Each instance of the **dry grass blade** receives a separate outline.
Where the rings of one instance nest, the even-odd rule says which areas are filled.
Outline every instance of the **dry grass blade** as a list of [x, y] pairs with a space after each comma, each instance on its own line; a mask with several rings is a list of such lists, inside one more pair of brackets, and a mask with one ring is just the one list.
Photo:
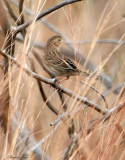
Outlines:
[[[124, 0], [101, 0], [92, 1], [82, 0], [48, 1], [37, 0], [35, 1], [13, 0], [2, 0], [0, 3], [0, 26], [1, 30], [0, 39], [0, 95], [0, 136], [1, 140], [0, 147], [0, 160], [16, 158], [20, 160], [30, 159], [37, 160], [58, 160], [86, 160], [90, 159], [94, 160], [98, 159], [125, 160], [125, 145], [124, 141], [125, 137], [125, 120], [124, 116], [125, 110], [125, 101], [124, 96], [125, 88], [124, 83], [125, 75], [124, 64], [125, 58], [124, 54], [125, 40], [124, 42], [125, 34], [124, 25], [125, 21], [124, 14]], [[88, 69], [92, 74], [87, 77], [70, 75], [69, 80], [63, 81], [63, 77], [58, 77], [50, 67], [50, 62], [46, 67], [43, 56], [47, 53], [46, 41], [55, 35], [62, 38], [62, 48], [56, 47], [56, 52], [53, 48], [50, 53], [59, 53], [60, 57], [57, 59], [65, 65], [60, 69], [77, 69], [74, 71], [82, 71], [86, 73]], [[97, 76], [102, 80], [95, 81]], [[51, 44], [55, 47], [59, 42]], [[69, 72], [63, 72], [66, 77]], [[90, 86], [96, 82], [96, 87]], [[57, 79], [61, 80], [59, 84]], [[55, 68], [56, 72], [59, 69]], [[82, 80], [84, 84], [80, 83]]]

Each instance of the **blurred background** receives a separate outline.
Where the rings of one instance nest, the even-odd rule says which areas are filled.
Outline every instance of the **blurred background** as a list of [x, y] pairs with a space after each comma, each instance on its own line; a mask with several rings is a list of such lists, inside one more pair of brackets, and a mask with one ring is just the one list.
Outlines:
[[[99, 92], [103, 94], [110, 89], [109, 95], [105, 97], [110, 109], [119, 104], [124, 100], [124, 96], [123, 92], [114, 93], [112, 89], [123, 83], [125, 78], [125, 62], [124, 64], [125, 58], [124, 52], [125, 48], [125, 0], [85, 0], [65, 6], [35, 22], [36, 16], [42, 12], [62, 2], [58, 0], [51, 1], [47, 0], [25, 0], [23, 4], [23, 12], [25, 22], [34, 19], [34, 21], [26, 30], [25, 38], [19, 33], [15, 42], [15, 50], [14, 55], [21, 64], [32, 70], [31, 61], [34, 63], [35, 71], [39, 74], [48, 78], [51, 78], [49, 74], [45, 72], [34, 56], [34, 50], [41, 58], [44, 52], [43, 47], [49, 38], [54, 35], [62, 35], [67, 44], [63, 44], [62, 48], [66, 48], [67, 50], [71, 50], [71, 45], [73, 49], [72, 54], [75, 58], [74, 63], [81, 69], [87, 71], [88, 69], [86, 65], [88, 61], [109, 77], [111, 83], [110, 87], [106, 86], [101, 80], [89, 80], [83, 76], [70, 77], [70, 79], [62, 82], [63, 86], [96, 103], [102, 107], [105, 111], [105, 104], [103, 100], [98, 100], [100, 95], [79, 81], [83, 81], [95, 87]], [[93, 109], [77, 101], [76, 98], [72, 98], [65, 94], [63, 96], [64, 100], [63, 104], [60, 99], [58, 91], [48, 84], [42, 83], [43, 89], [47, 97], [47, 101], [43, 101], [37, 81], [29, 76], [20, 68], [15, 65], [11, 65], [9, 71], [10, 93], [11, 97], [9, 111], [10, 138], [10, 142], [8, 142], [8, 151], [7, 155], [15, 155], [16, 151], [21, 153], [20, 148], [23, 143], [25, 149], [22, 153], [27, 152], [29, 159], [38, 159], [35, 153], [30, 150], [34, 147], [41, 148], [44, 153], [41, 159], [44, 159], [45, 155], [52, 160], [70, 159], [93, 160], [102, 159], [125, 160], [124, 143], [120, 145], [122, 138], [122, 134], [118, 132], [114, 124], [114, 118], [118, 123], [119, 121], [124, 131], [125, 126], [124, 117], [124, 112], [120, 113], [112, 118], [106, 123], [95, 126], [95, 130], [88, 134], [87, 130], [90, 125], [90, 121], [96, 118], [101, 118], [101, 114]], [[48, 101], [58, 110], [59, 114], [65, 113], [69, 116], [66, 116], [58, 123], [51, 126], [49, 125], [56, 120], [58, 116], [50, 110], [46, 104]], [[77, 144], [73, 150], [69, 147], [72, 142], [76, 142], [69, 135], [68, 130], [72, 123], [72, 118], [75, 129], [75, 133], [78, 138]], [[8, 0], [10, 6], [19, 20], [22, 15], [19, 15], [19, 0]], [[5, 4], [4, 5], [7, 17], [11, 26], [16, 26], [17, 24], [10, 15]], [[1, 48], [4, 47], [5, 37], [1, 30], [0, 38], [1, 38], [0, 44]], [[28, 133], [20, 140], [20, 135], [26, 128], [28, 129]], [[86, 60], [84, 64], [76, 55], [81, 54]], [[72, 150], [71, 155], [66, 157], [66, 152], [69, 148]], [[1, 70], [1, 86], [4, 82], [3, 75]], [[30, 140], [32, 136], [35, 140], [35, 145]], [[14, 116], [16, 123], [11, 122]], [[37, 43], [42, 47], [35, 47]], [[26, 140], [29, 145], [24, 145]], [[67, 110], [63, 109], [66, 104]], [[38, 142], [42, 143], [37, 147]], [[68, 57], [68, 53], [63, 54]], [[122, 40], [123, 44], [119, 45]], [[3, 151], [1, 148], [1, 156]], [[27, 141], [27, 135], [29, 139]]]

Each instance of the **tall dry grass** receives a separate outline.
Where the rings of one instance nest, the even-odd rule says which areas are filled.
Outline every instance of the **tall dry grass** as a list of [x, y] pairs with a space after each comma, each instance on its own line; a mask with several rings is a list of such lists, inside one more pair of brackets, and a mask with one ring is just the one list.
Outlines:
[[[19, 6], [15, 6], [20, 2], [12, 0], [8, 0], [10, 6], [19, 19], [15, 22], [7, 9], [6, 3], [1, 4], [5, 7], [4, 15], [9, 22], [10, 26], [16, 26], [22, 16], [24, 16], [24, 22], [33, 19], [32, 23], [26, 30], [26, 34], [22, 32], [18, 34], [15, 43], [14, 57], [24, 67], [36, 72], [44, 77], [51, 78], [44, 70], [38, 62], [34, 55], [42, 57], [43, 53], [43, 49], [37, 46], [39, 41], [41, 45], [46, 43], [47, 39], [56, 34], [60, 34], [70, 43], [62, 45], [62, 51], [65, 47], [69, 51], [71, 51], [71, 46], [74, 48], [70, 57], [75, 57], [74, 61], [79, 68], [83, 70], [94, 69], [90, 66], [87, 67], [88, 61], [97, 67], [99, 73], [104, 72], [109, 78], [109, 84], [105, 85], [102, 80], [95, 80], [95, 78], [88, 79], [82, 76], [72, 77], [68, 80], [61, 83], [64, 87], [69, 89], [81, 96], [86, 97], [92, 102], [99, 105], [105, 113], [103, 114], [77, 100], [77, 96], [73, 98], [63, 93], [63, 104], [59, 96], [58, 90], [50, 85], [42, 82], [43, 89], [47, 97], [46, 102], [42, 98], [38, 81], [25, 73], [22, 67], [18, 67], [9, 59], [8, 64], [7, 78], [5, 78], [4, 70], [1, 66], [0, 77], [0, 93], [2, 98], [0, 100], [1, 108], [1, 114], [5, 116], [0, 122], [7, 127], [6, 133], [2, 132], [5, 128], [1, 126], [0, 135], [1, 140], [0, 149], [0, 153], [1, 159], [33, 159], [70, 160], [74, 159], [79, 160], [125, 160], [124, 144], [125, 136], [124, 130], [125, 126], [124, 115], [124, 81], [125, 77], [124, 72], [124, 62], [125, 58], [124, 54], [125, 20], [124, 16], [125, 4], [124, 0], [87, 0], [68, 5], [44, 17], [44, 20], [35, 21], [37, 15], [42, 12], [61, 2], [61, 1], [38, 0], [36, 1], [24, 1], [22, 13], [19, 15]], [[79, 81], [83, 81], [96, 88], [100, 93], [104, 94], [109, 107], [106, 111], [106, 106], [99, 94], [94, 91], [88, 86]], [[1, 37], [0, 45], [2, 50], [5, 46], [8, 34], [3, 32], [3, 27], [1, 27]], [[51, 111], [46, 104], [49, 102], [57, 109], [58, 115]], [[78, 52], [87, 58], [84, 64], [78, 56]], [[8, 104], [6, 100], [6, 95], [5, 89], [9, 93]], [[99, 40], [104, 40], [104, 43], [98, 43]], [[1, 55], [1, 64], [4, 61]], [[64, 112], [64, 106], [68, 107]], [[47, 26], [46, 21], [50, 24]], [[110, 38], [111, 42], [107, 42]], [[1, 26], [3, 21], [0, 21]], [[6, 28], [6, 23], [3, 24]], [[89, 41], [88, 44], [84, 42]], [[69, 53], [63, 53], [66, 55]]]

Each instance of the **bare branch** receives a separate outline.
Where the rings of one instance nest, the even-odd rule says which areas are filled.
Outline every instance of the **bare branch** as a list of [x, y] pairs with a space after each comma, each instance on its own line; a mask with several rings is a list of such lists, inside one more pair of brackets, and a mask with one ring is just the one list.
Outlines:
[[82, 103], [83, 103], [88, 106], [95, 109], [97, 111], [102, 114], [108, 113], [107, 112], [107, 110], [103, 111], [102, 107], [96, 104], [95, 104], [86, 98], [79, 95], [66, 88], [64, 88], [60, 83], [59, 85], [55, 83], [55, 78], [53, 79], [49, 79], [35, 73], [30, 71], [29, 69], [23, 67], [21, 63], [19, 63], [16, 59], [5, 53], [1, 51], [0, 50], [0, 54], [8, 58], [8, 59], [13, 61], [19, 68], [23, 68], [23, 69], [25, 72], [26, 73], [30, 76], [38, 80], [51, 85], [55, 88], [60, 90], [62, 92], [73, 98], [77, 98], [75, 99], [79, 101]]
[[[68, 1], [64, 1], [53, 7], [49, 9], [44, 11], [37, 16], [36, 21], [37, 21], [47, 15], [61, 8], [66, 5], [81, 1], [84, 1], [82, 0], [66, 0]], [[16, 34], [27, 28], [34, 20], [33, 18], [33, 20], [29, 20], [29, 21], [21, 25], [16, 28], [14, 34]]]

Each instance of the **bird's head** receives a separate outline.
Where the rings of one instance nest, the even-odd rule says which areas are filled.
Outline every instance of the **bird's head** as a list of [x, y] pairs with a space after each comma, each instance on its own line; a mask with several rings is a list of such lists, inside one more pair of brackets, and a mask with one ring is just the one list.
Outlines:
[[57, 49], [59, 49], [61, 47], [62, 41], [62, 37], [57, 35], [56, 36], [52, 36], [47, 42], [47, 47], [53, 47]]

